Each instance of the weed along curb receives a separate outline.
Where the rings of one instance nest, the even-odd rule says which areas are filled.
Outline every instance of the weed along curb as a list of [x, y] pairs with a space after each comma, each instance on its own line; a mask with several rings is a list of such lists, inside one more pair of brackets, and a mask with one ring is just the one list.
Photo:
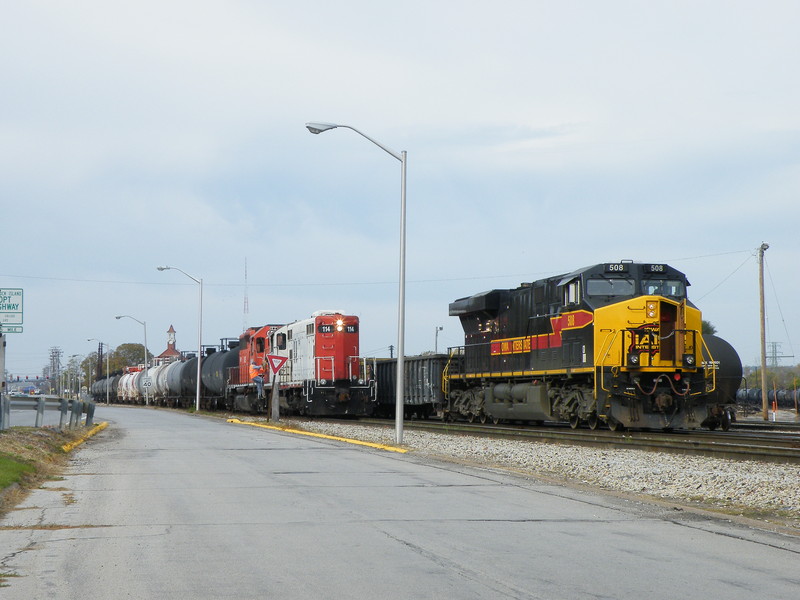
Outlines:
[[108, 422], [103, 422], [96, 425], [83, 436], [75, 441], [69, 443], [62, 446], [63, 452], [70, 452], [75, 448], [82, 444], [87, 440], [100, 431], [104, 429], [108, 426]]

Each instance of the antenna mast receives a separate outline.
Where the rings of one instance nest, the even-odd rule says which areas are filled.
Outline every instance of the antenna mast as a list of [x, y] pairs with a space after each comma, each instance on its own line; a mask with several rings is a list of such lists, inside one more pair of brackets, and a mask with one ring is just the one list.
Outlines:
[[247, 268], [247, 259], [245, 256], [244, 277], [244, 292], [243, 315], [243, 319], [242, 330], [243, 332], [247, 329], [249, 320], [249, 306], [248, 291]]

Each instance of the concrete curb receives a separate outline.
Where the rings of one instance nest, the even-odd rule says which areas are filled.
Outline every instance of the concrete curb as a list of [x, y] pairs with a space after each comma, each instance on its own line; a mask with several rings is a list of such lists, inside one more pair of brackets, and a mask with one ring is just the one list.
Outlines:
[[344, 442], [357, 445], [361, 445], [397, 453], [407, 453], [408, 449], [387, 445], [368, 442], [352, 439], [304, 431], [296, 429], [284, 427], [244, 421], [237, 419], [227, 419], [227, 422], [235, 424], [247, 425], [267, 429], [275, 430], [293, 434], [302, 435]]
[[91, 437], [108, 426], [108, 422], [103, 422], [96, 425], [84, 435], [79, 439], [69, 443], [62, 446], [63, 452], [71, 452], [75, 448], [82, 444]]

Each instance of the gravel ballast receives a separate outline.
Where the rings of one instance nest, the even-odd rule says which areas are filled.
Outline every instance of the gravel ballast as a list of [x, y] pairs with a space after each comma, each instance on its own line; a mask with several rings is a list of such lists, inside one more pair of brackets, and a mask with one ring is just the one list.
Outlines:
[[[405, 429], [402, 443], [415, 455], [508, 470], [565, 482], [593, 486], [612, 491], [647, 496], [758, 519], [779, 521], [800, 532], [800, 465], [721, 459], [628, 449], [612, 450], [529, 441], [507, 440], [436, 433]], [[322, 421], [284, 421], [283, 425], [295, 426], [306, 431], [388, 445], [394, 444], [395, 428], [330, 423]]]

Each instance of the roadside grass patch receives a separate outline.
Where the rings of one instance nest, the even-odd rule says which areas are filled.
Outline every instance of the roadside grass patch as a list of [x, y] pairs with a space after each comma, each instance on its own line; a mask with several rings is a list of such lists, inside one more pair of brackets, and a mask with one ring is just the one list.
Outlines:
[[53, 479], [60, 475], [68, 460], [68, 454], [62, 449], [63, 445], [80, 438], [85, 432], [84, 428], [61, 432], [53, 428], [13, 427], [7, 430], [0, 431], [0, 516], [24, 499], [29, 490], [39, 486], [43, 481]]
[[0, 454], [0, 489], [4, 489], [14, 483], [19, 483], [24, 474], [34, 472], [35, 468], [28, 464], [20, 462], [8, 455]]

